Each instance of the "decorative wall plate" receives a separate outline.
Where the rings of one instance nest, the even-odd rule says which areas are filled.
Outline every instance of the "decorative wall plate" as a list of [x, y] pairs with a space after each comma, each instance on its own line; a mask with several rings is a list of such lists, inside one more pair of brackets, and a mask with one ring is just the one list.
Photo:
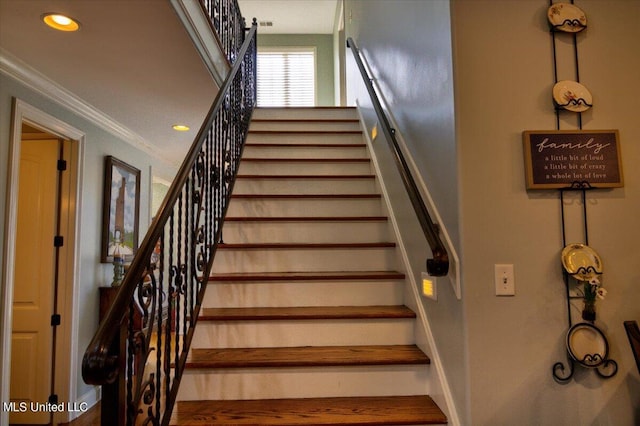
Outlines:
[[587, 21], [585, 13], [575, 5], [567, 3], [555, 3], [548, 8], [547, 15], [549, 21], [553, 28], [560, 31], [573, 33], [581, 31], [587, 26]]
[[585, 244], [575, 243], [566, 246], [562, 251], [562, 263], [566, 271], [571, 275], [580, 280], [587, 281], [597, 276], [603, 272], [603, 267], [602, 262], [598, 254], [591, 248]]
[[577, 82], [569, 80], [560, 80], [554, 86], [552, 92], [554, 101], [557, 106], [573, 112], [584, 112], [592, 106], [592, 95], [586, 87]]
[[578, 323], [571, 327], [567, 334], [566, 344], [568, 352], [572, 358], [583, 366], [592, 368], [600, 365], [607, 359], [608, 353], [608, 343], [605, 336], [599, 328], [589, 323]]

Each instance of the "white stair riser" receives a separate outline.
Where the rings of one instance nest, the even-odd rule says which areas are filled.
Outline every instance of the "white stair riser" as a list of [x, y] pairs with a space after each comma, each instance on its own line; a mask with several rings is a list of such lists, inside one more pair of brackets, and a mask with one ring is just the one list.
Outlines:
[[428, 385], [429, 370], [425, 365], [401, 366], [335, 367], [331, 368], [288, 368], [257, 370], [259, 369], [209, 371], [205, 370], [186, 370], [182, 379], [178, 399], [185, 400], [214, 399], [219, 400], [244, 399], [308, 398], [317, 397], [382, 396], [419, 395], [428, 393]]
[[331, 221], [295, 222], [291, 221], [283, 222], [237, 222], [229, 221], [224, 223], [223, 238], [226, 243], [291, 243], [295, 242], [318, 243], [368, 243], [388, 241], [389, 227], [387, 221], [369, 221], [339, 222]]
[[230, 222], [225, 222], [223, 234], [224, 242], [229, 243], [290, 243], [304, 241], [310, 243], [377, 243], [389, 241], [389, 228], [386, 222], [373, 221], [335, 222], [331, 221], [323, 222], [296, 222], [292, 221], [282, 222]]
[[241, 161], [239, 169], [239, 174], [264, 175], [353, 175], [372, 174], [371, 164], [368, 162], [303, 162], [278, 161]]
[[278, 147], [255, 145], [251, 146], [246, 146], [243, 153], [243, 157], [254, 158], [310, 158], [314, 159], [319, 158], [368, 158], [367, 155], [366, 147], [362, 146], [354, 147], [316, 147], [312, 146]]
[[280, 249], [264, 250], [260, 249], [244, 250], [218, 250], [214, 263], [213, 270], [217, 273], [250, 272], [273, 272], [294, 271], [298, 272], [343, 271], [370, 271], [393, 270], [395, 266], [395, 254], [393, 249], [377, 248], [369, 249], [310, 249], [300, 250]]
[[281, 217], [285, 216], [304, 217], [338, 217], [349, 216], [353, 217], [374, 216], [382, 215], [382, 207], [380, 198], [325, 198], [308, 199], [294, 198], [286, 199], [282, 198], [278, 199], [261, 198], [249, 199], [238, 199], [232, 199], [227, 212], [227, 217], [237, 217], [241, 216], [252, 217]]
[[208, 308], [235, 307], [256, 307], [333, 306], [364, 306], [399, 305], [403, 304], [404, 281], [362, 281], [294, 281], [244, 282], [210, 282], [206, 291], [203, 302], [203, 307]]
[[376, 191], [376, 184], [374, 179], [364, 178], [350, 179], [330, 179], [332, 178], [310, 179], [301, 178], [293, 179], [271, 179], [265, 178], [261, 179], [241, 178], [236, 181], [234, 189], [234, 194], [283, 194], [291, 195], [302, 194], [374, 194]]
[[337, 119], [358, 119], [357, 109], [353, 108], [256, 108], [253, 113], [252, 118], [255, 119]]
[[289, 134], [285, 133], [249, 133], [247, 137], [247, 143], [254, 144], [333, 144], [363, 144], [363, 137], [361, 133], [336, 134], [310, 133], [293, 133]]
[[250, 126], [249, 131], [293, 131], [297, 132], [304, 131], [306, 132], [313, 131], [333, 132], [338, 131], [344, 132], [361, 131], [360, 124], [358, 121], [281, 121], [273, 120], [275, 121], [253, 121]]
[[192, 343], [192, 348], [228, 348], [275, 347], [332, 346], [363, 345], [406, 345], [415, 342], [413, 331], [413, 319], [370, 319], [366, 320], [299, 320], [277, 321], [231, 321], [227, 322], [207, 321], [199, 321], [196, 328]]

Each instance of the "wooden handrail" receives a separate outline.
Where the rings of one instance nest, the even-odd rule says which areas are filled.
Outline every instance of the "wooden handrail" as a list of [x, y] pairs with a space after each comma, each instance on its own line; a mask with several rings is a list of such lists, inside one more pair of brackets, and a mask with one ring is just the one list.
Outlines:
[[395, 161], [413, 207], [433, 255], [433, 259], [427, 259], [426, 266], [428, 274], [432, 276], [447, 276], [449, 268], [448, 253], [439, 235], [438, 227], [432, 220], [402, 152], [395, 135], [396, 130], [391, 127], [373, 86], [372, 81], [365, 68], [358, 47], [350, 36], [347, 40], [347, 45], [351, 50], [368, 92], [384, 134], [393, 152]]
[[[134, 257], [116, 297], [85, 352], [82, 365], [82, 374], [86, 384], [103, 385], [102, 424], [134, 424], [139, 413], [143, 413], [152, 424], [168, 424], [187, 356], [221, 230], [256, 99], [256, 66], [257, 23], [255, 18], [251, 28], [242, 32], [241, 48], [230, 56], [237, 59], [219, 91], [158, 212]], [[134, 311], [142, 311], [143, 330], [133, 330], [132, 321]], [[156, 367], [149, 371], [148, 360]]]
[[631, 348], [639, 372], [640, 374], [640, 329], [638, 325], [637, 321], [624, 321], [624, 325], [629, 341]]

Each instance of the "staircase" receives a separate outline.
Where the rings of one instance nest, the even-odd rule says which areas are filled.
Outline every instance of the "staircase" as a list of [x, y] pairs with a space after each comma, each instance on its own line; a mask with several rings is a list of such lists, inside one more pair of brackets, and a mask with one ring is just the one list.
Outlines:
[[224, 242], [219, 247], [171, 423], [177, 425], [317, 425], [322, 424], [349, 425], [444, 424], [447, 418], [428, 395], [429, 358], [414, 344], [415, 313], [403, 305], [404, 275], [396, 271], [396, 251], [355, 109], [335, 108], [259, 109], [255, 112], [223, 231]]

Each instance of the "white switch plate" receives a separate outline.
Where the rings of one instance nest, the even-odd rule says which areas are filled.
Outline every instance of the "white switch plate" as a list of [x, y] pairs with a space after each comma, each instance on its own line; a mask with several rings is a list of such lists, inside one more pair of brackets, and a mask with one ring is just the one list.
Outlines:
[[514, 269], [513, 264], [494, 264], [495, 270], [494, 276], [495, 282], [495, 288], [496, 296], [511, 296], [515, 295], [515, 288]]

